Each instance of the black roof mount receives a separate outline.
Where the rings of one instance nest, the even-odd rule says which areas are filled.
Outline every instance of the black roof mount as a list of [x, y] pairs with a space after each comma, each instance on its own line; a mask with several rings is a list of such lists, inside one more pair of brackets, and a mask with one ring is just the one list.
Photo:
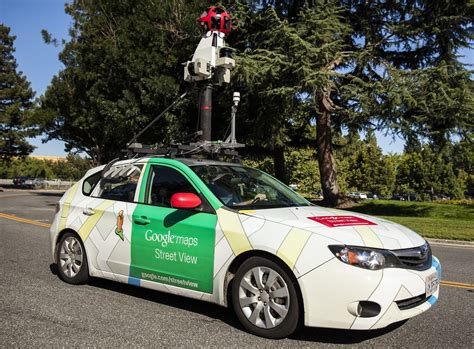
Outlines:
[[123, 152], [126, 152], [129, 158], [140, 156], [155, 156], [173, 158], [204, 158], [213, 160], [226, 158], [234, 162], [241, 163], [237, 148], [243, 148], [243, 144], [218, 141], [200, 141], [198, 142], [192, 142], [188, 144], [173, 144], [169, 147], [165, 147], [157, 145], [146, 145], [139, 143], [135, 143], [129, 144], [128, 149]]
[[240, 101], [240, 92], [233, 92], [233, 104], [231, 110], [230, 135], [223, 141], [211, 141], [211, 120], [212, 98], [212, 84], [208, 83], [202, 86], [200, 96], [199, 116], [201, 129], [179, 140], [172, 141], [169, 146], [149, 145], [145, 145], [137, 142], [138, 138], [142, 135], [168, 111], [187, 95], [187, 91], [183, 93], [132, 138], [127, 144], [127, 149], [121, 151], [131, 158], [139, 156], [187, 157], [207, 158], [213, 160], [220, 158], [231, 158], [232, 161], [241, 163], [237, 149], [245, 147], [245, 145], [237, 142], [235, 136], [235, 119], [238, 105]]

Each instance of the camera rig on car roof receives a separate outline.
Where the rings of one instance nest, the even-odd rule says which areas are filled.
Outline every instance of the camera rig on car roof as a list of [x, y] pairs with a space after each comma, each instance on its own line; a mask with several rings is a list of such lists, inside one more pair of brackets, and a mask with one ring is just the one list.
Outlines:
[[147, 156], [180, 157], [229, 158], [233, 161], [240, 162], [237, 149], [246, 146], [236, 141], [235, 130], [235, 119], [240, 97], [240, 92], [234, 92], [231, 113], [230, 135], [224, 140], [213, 141], [211, 137], [212, 103], [213, 86], [217, 86], [230, 82], [230, 70], [235, 67], [235, 62], [232, 58], [232, 49], [226, 46], [225, 37], [230, 33], [232, 26], [231, 18], [226, 11], [213, 5], [207, 9], [198, 20], [203, 35], [190, 61], [184, 63], [184, 80], [200, 87], [199, 102], [199, 130], [178, 141], [173, 142], [167, 147], [156, 145], [145, 145], [137, 142], [138, 138], [142, 135], [168, 111], [187, 95], [187, 91], [181, 95], [128, 142], [126, 152], [128, 157]]

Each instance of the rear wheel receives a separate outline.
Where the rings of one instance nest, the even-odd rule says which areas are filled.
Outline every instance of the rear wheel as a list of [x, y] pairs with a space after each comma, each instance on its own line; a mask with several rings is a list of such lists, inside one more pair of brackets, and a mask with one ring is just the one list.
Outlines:
[[260, 257], [251, 257], [241, 265], [236, 274], [232, 284], [232, 303], [237, 316], [244, 327], [253, 334], [268, 338], [282, 338], [291, 335], [298, 327], [300, 307], [295, 285], [285, 270], [273, 261]]
[[88, 282], [89, 276], [86, 252], [81, 240], [77, 235], [71, 232], [68, 232], [62, 236], [57, 249], [57, 259], [59, 277], [64, 281], [71, 284], [80, 284]]

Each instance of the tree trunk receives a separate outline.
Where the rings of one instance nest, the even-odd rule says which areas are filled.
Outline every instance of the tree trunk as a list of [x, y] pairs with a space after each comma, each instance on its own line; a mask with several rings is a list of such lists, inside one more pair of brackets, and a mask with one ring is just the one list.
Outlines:
[[91, 148], [90, 154], [93, 164], [93, 166], [98, 166], [102, 165], [103, 155], [102, 150], [97, 144], [92, 150]]
[[273, 151], [274, 170], [275, 176], [278, 179], [282, 182], [286, 184], [288, 184], [288, 180], [285, 165], [284, 151], [284, 147], [275, 147]]
[[340, 201], [339, 187], [337, 181], [335, 157], [333, 156], [332, 143], [331, 116], [330, 111], [328, 111], [321, 102], [320, 110], [317, 114], [316, 119], [316, 135], [318, 159], [321, 182], [325, 203], [330, 206], [336, 206]]

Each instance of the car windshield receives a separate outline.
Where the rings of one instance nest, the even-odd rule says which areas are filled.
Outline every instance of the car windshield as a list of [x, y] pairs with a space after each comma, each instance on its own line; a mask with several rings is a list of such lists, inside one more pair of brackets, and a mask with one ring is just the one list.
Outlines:
[[289, 188], [262, 171], [246, 167], [229, 165], [198, 165], [191, 167], [195, 173], [199, 176], [214, 194], [222, 203], [228, 207], [236, 209], [256, 209], [286, 207], [303, 206], [307, 206], [311, 205], [309, 202]]

